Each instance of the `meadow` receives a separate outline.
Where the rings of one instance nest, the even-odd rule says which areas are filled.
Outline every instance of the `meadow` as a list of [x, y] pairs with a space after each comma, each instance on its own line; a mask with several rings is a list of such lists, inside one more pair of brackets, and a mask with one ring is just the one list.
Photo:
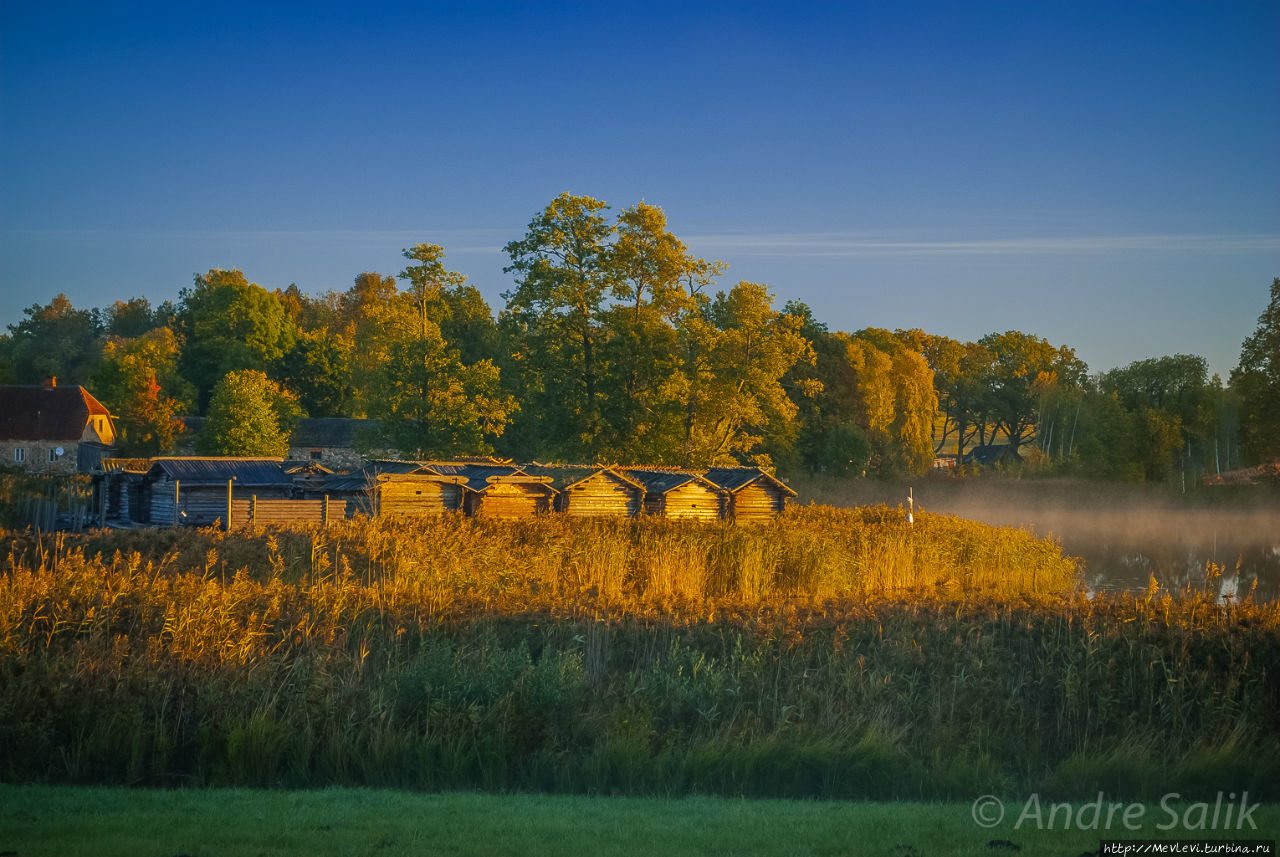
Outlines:
[[630, 520], [356, 520], [329, 528], [240, 532], [153, 530], [46, 536], [8, 530], [0, 587], [0, 781], [11, 783], [315, 788], [332, 786], [671, 797], [684, 795], [887, 800], [967, 800], [984, 793], [1155, 800], [1172, 790], [1193, 796], [1246, 789], [1266, 800], [1279, 779], [1280, 607], [1247, 599], [1229, 606], [1152, 587], [1141, 594], [1085, 598], [1071, 557], [1028, 533], [927, 513], [910, 526], [900, 510], [883, 506], [852, 510], [813, 505], [791, 509], [773, 524], [751, 527]]

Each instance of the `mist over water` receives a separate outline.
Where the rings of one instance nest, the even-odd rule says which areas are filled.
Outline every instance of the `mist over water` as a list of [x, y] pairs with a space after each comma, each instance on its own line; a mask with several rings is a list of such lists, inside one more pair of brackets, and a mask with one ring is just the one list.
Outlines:
[[1273, 491], [1219, 496], [1205, 491], [1186, 497], [1160, 487], [1116, 485], [1069, 480], [1038, 480], [925, 478], [909, 485], [859, 480], [818, 479], [793, 483], [801, 492], [801, 499], [840, 505], [878, 503], [905, 507], [910, 487], [917, 510], [954, 515], [994, 525], [1020, 527], [1059, 541], [1067, 553], [1080, 558], [1082, 581], [1089, 590], [1144, 590], [1154, 578], [1164, 590], [1205, 592], [1225, 602], [1256, 590], [1258, 600], [1280, 599], [1280, 498]]

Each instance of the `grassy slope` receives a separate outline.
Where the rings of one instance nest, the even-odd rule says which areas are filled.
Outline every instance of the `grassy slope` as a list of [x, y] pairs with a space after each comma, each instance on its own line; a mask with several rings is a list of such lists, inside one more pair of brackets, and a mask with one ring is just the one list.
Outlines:
[[[1012, 842], [1026, 855], [1078, 855], [1096, 850], [1105, 832], [1092, 830], [1034, 830], [1029, 823], [1013, 829], [1021, 803], [1009, 805], [1004, 824], [987, 830], [974, 823], [969, 803], [861, 803], [765, 801], [701, 797], [682, 799], [552, 797], [523, 795], [432, 794], [340, 789], [300, 792], [233, 790], [127, 791], [123, 790], [0, 786], [0, 851], [30, 857], [93, 854], [101, 857], [186, 854], [195, 857], [272, 857], [276, 855], [534, 855], [563, 854], [678, 857], [682, 855], [861, 855], [895, 857], [1012, 853], [1011, 849], [989, 846], [993, 840]], [[1189, 838], [1199, 833], [1155, 829], [1167, 819], [1158, 805], [1148, 805], [1141, 831], [1113, 830], [1113, 838]], [[1270, 804], [1254, 812], [1258, 831], [1206, 833], [1206, 837], [1274, 838], [1280, 830], [1280, 808]]]

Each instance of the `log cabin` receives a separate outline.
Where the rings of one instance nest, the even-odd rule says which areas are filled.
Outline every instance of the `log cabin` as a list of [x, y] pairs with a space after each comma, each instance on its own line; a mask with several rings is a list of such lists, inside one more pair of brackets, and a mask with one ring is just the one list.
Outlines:
[[521, 468], [512, 464], [471, 460], [473, 461], [427, 462], [423, 469], [438, 475], [460, 477], [463, 491], [462, 509], [466, 515], [505, 518], [522, 518], [550, 512], [554, 507], [557, 491], [551, 485], [551, 477], [530, 475]]
[[627, 468], [625, 472], [629, 477], [645, 486], [644, 511], [648, 514], [674, 519], [687, 519], [709, 521], [718, 519], [723, 516], [726, 504], [724, 491], [706, 478], [696, 473], [676, 470]]
[[531, 464], [523, 468], [529, 475], [550, 477], [551, 486], [557, 490], [555, 512], [577, 517], [638, 517], [642, 512], [646, 490], [644, 485], [618, 468], [605, 466], [567, 465], [549, 465]]
[[143, 478], [141, 496], [143, 507], [137, 511], [146, 514], [147, 518], [134, 517], [135, 521], [160, 526], [171, 525], [206, 526], [218, 521], [229, 528], [243, 522], [228, 519], [229, 490], [234, 500], [249, 501], [251, 496], [266, 499], [287, 499], [293, 497], [294, 485], [290, 476], [285, 472], [280, 458], [182, 457], [159, 457], [151, 460], [151, 465]]
[[725, 517], [740, 523], [760, 522], [769, 520], [783, 512], [787, 502], [797, 496], [796, 492], [776, 477], [759, 467], [722, 467], [708, 469], [702, 475], [723, 490], [726, 498]]

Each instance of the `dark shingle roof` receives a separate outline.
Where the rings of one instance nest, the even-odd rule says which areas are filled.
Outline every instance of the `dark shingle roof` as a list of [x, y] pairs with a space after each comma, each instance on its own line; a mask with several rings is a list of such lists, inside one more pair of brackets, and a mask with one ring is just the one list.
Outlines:
[[646, 469], [627, 468], [623, 471], [631, 478], [644, 485], [648, 493], [665, 494], [691, 481], [698, 481], [717, 491], [721, 489], [700, 475], [691, 472], [674, 470]]
[[110, 416], [108, 410], [81, 386], [52, 387], [32, 386], [0, 386], [0, 439], [15, 440], [80, 441], [90, 416]]
[[550, 484], [559, 491], [563, 491], [600, 473], [607, 473], [636, 488], [644, 490], [644, 485], [621, 469], [614, 467], [565, 464], [548, 465], [532, 464], [523, 466], [523, 471], [532, 476], [548, 477], [552, 480]]
[[466, 479], [466, 488], [477, 493], [486, 491], [493, 484], [489, 482], [490, 477], [511, 477], [528, 475], [521, 468], [514, 465], [446, 462], [429, 462], [424, 465], [424, 471], [444, 475], [460, 476]]
[[290, 439], [290, 446], [295, 447], [315, 447], [349, 449], [353, 447], [356, 433], [361, 430], [372, 430], [377, 428], [379, 424], [375, 419], [335, 418], [303, 418], [297, 422]]
[[792, 496], [797, 496], [795, 491], [772, 475], [758, 467], [721, 467], [708, 469], [703, 475], [706, 479], [729, 492], [734, 493], [758, 481], [766, 481]]
[[154, 459], [148, 474], [153, 478], [162, 475], [189, 485], [218, 484], [234, 479], [238, 487], [286, 486], [292, 485], [292, 478], [283, 470], [281, 458], [209, 458], [163, 457]]

